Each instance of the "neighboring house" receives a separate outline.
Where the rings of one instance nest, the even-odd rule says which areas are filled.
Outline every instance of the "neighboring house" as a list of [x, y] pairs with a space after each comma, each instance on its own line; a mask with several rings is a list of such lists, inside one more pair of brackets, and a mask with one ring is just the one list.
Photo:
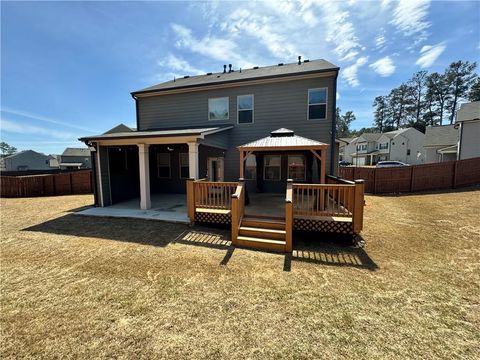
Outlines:
[[60, 162], [60, 155], [56, 155], [52, 154], [50, 155], [49, 156], [49, 164], [51, 168], [60, 168], [59, 164]]
[[16, 171], [39, 170], [51, 170], [50, 163], [50, 156], [30, 150], [24, 150], [9, 156], [0, 159], [0, 169], [4, 171]]
[[[348, 156], [346, 157], [345, 151], [347, 147], [355, 138], [351, 137], [353, 138], [340, 138], [338, 139], [339, 149], [339, 161], [345, 161], [351, 162], [351, 158], [352, 157]], [[347, 160], [347, 158], [350, 159], [350, 161]]]
[[399, 161], [410, 164], [419, 164], [425, 161], [424, 148], [425, 134], [413, 128], [406, 128], [384, 133], [365, 133], [356, 138], [350, 140], [344, 151], [344, 160], [349, 162], [356, 166], [373, 165], [380, 161]]
[[476, 157], [480, 157], [480, 101], [462, 104], [456, 115], [455, 127], [459, 128], [459, 141], [458, 146], [457, 159], [462, 160]]
[[[323, 59], [295, 63], [228, 71], [224, 66], [224, 72], [195, 76], [186, 76], [131, 93], [136, 102], [137, 130], [121, 125], [103, 134], [81, 138], [87, 145], [96, 148], [95, 162], [92, 166], [97, 180], [97, 205], [106, 206], [137, 197], [142, 208], [150, 208], [150, 193], [185, 193], [187, 178], [206, 178], [213, 181], [236, 181], [243, 173], [249, 192], [285, 192], [287, 178], [294, 178], [295, 182], [320, 182], [328, 174], [335, 174], [339, 156], [335, 151], [335, 133], [336, 82], [339, 68]], [[260, 140], [270, 144], [290, 144], [284, 147], [255, 148], [263, 150], [245, 152], [244, 169], [239, 165], [240, 155], [239, 146]], [[317, 151], [310, 151], [308, 145]]]
[[448, 161], [452, 161], [457, 159], [457, 152], [459, 137], [459, 132], [455, 125], [445, 125], [441, 126], [429, 126], [426, 128], [425, 141], [425, 163], [434, 163]]
[[91, 168], [91, 156], [89, 148], [66, 148], [60, 157], [60, 161], [59, 165], [61, 169], [72, 169]]

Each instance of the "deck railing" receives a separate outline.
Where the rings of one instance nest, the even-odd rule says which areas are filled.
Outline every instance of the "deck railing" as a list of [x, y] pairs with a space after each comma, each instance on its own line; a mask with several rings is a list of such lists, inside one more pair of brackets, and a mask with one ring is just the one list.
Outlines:
[[354, 231], [359, 232], [363, 227], [364, 186], [362, 179], [354, 182], [341, 181], [341, 183], [329, 184], [292, 184], [292, 193], [293, 215], [297, 217], [343, 217], [352, 219]]
[[187, 210], [190, 221], [193, 222], [195, 218], [195, 212], [197, 208], [205, 208], [214, 209], [231, 210], [231, 198], [237, 187], [238, 183], [236, 182], [218, 182], [206, 181], [206, 179], [195, 180], [190, 178], [187, 182]]
[[237, 244], [237, 239], [239, 230], [245, 211], [245, 186], [244, 179], [239, 179], [239, 182], [236, 188], [235, 192], [231, 197], [231, 237], [233, 245]]

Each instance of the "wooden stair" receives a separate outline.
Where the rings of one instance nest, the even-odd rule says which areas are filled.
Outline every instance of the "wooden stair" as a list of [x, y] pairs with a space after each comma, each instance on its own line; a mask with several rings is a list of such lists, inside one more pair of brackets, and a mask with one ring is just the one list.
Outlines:
[[237, 240], [237, 245], [241, 246], [282, 252], [286, 252], [286, 242], [285, 238], [286, 234], [285, 227], [285, 222], [282, 218], [251, 216], [245, 216], [242, 220], [239, 229]]

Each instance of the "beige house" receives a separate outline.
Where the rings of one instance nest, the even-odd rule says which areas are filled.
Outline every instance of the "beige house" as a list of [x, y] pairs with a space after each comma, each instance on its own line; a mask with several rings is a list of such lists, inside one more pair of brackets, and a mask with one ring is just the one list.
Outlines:
[[459, 137], [459, 130], [453, 125], [445, 125], [441, 126], [429, 126], [426, 128], [425, 149], [425, 163], [434, 163], [448, 161], [452, 161], [457, 159], [457, 149]]
[[476, 157], [480, 157], [480, 101], [462, 104], [456, 115], [455, 128], [458, 128], [459, 138], [458, 144], [457, 159], [460, 160], [472, 158]]

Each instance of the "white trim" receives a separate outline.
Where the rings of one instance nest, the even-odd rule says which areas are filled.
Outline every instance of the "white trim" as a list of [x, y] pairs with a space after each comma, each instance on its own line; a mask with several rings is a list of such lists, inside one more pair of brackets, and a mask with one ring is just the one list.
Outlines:
[[[246, 94], [242, 95], [237, 95], [237, 124], [242, 125], [254, 124], [255, 123], [254, 118], [254, 94]], [[244, 109], [240, 110], [239, 107], [239, 98], [241, 97], [245, 97], [247, 96], [251, 96], [252, 98], [252, 108], [250, 109]], [[241, 111], [252, 111], [252, 121], [248, 123], [239, 123], [239, 112]]]
[[140, 208], [143, 210], [151, 209], [150, 177], [149, 151], [149, 144], [137, 144], [138, 148], [139, 162], [139, 169], [140, 191]]
[[[223, 121], [228, 120], [230, 119], [229, 102], [229, 96], [225, 96], [227, 97], [222, 97], [208, 98], [207, 118], [209, 122], [210, 121]], [[217, 100], [220, 99], [227, 99], [227, 108], [228, 116], [227, 118], [217, 119], [210, 119], [210, 110], [209, 112], [210, 105], [210, 101], [213, 100]]]
[[98, 179], [95, 179], [99, 181], [97, 182], [98, 186], [97, 187], [99, 191], [99, 202], [101, 207], [104, 207], [103, 191], [101, 171], [100, 160], [100, 145], [97, 144], [97, 170], [98, 174], [97, 175]]
[[189, 155], [189, 177], [198, 180], [199, 178], [199, 155], [198, 151], [199, 145], [197, 142], [190, 142], [188, 143]]
[[[171, 153], [169, 152], [159, 152], [157, 153], [156, 154], [157, 160], [156, 164], [157, 170], [157, 178], [162, 179], [170, 179], [172, 178], [172, 174], [171, 157]], [[169, 177], [161, 177], [159, 173], [159, 155], [161, 155], [162, 154], [167, 154], [168, 156]]]
[[[279, 155], [266, 154], [265, 156], [264, 154], [263, 165], [263, 181], [281, 181], [282, 177], [282, 157], [283, 156]], [[267, 166], [266, 163], [265, 159], [267, 156], [272, 157], [276, 157], [280, 158], [279, 169], [280, 169], [279, 174], [279, 178], [277, 179], [266, 179], [265, 174], [265, 170]], [[270, 166], [269, 164], [269, 167], [276, 167], [274, 166]]]
[[[323, 87], [319, 88], [314, 88], [308, 89], [307, 100], [307, 120], [314, 120], [312, 121], [319, 120], [326, 120], [328, 117], [328, 88], [326, 87]], [[324, 118], [312, 119], [309, 118], [309, 109], [310, 105], [325, 105], [325, 116]], [[326, 96], [325, 103], [318, 103], [310, 104], [309, 101], [309, 96], [311, 91], [315, 91], [316, 90], [325, 90], [326, 92]]]
[[[179, 179], [187, 179], [189, 178], [189, 174], [187, 177], [182, 177], [182, 171], [181, 155], [185, 155], [187, 156], [187, 160], [189, 163], [189, 156], [188, 152], [179, 152], [179, 159], [178, 157], [179, 165]], [[189, 164], [187, 164], [187, 168], [189, 169]]]
[[[306, 156], [302, 154], [290, 154], [288, 155], [287, 156], [287, 179], [292, 179], [295, 181], [306, 181], [306, 167], [307, 169], [306, 160]], [[304, 174], [303, 179], [293, 179], [291, 176], [290, 178], [289, 169], [290, 169], [289, 158], [292, 156], [300, 156], [303, 158], [304, 162]]]

